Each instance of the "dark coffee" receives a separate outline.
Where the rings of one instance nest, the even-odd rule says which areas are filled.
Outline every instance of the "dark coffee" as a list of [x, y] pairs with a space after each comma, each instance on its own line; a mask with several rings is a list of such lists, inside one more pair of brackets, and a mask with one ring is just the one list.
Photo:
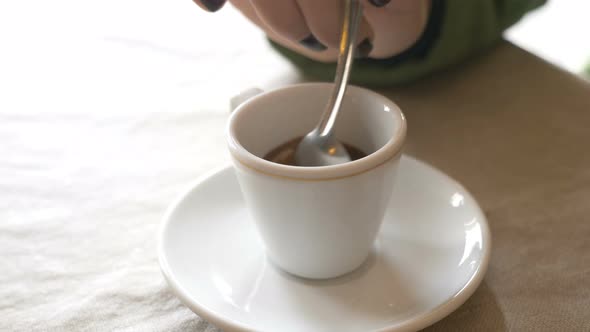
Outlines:
[[[264, 159], [273, 162], [286, 165], [297, 166], [295, 162], [295, 151], [299, 143], [302, 139], [302, 137], [297, 137], [283, 144], [272, 150], [264, 156]], [[359, 149], [355, 147], [345, 143], [341, 142], [344, 146], [352, 160], [353, 161], [364, 157], [368, 155]]]

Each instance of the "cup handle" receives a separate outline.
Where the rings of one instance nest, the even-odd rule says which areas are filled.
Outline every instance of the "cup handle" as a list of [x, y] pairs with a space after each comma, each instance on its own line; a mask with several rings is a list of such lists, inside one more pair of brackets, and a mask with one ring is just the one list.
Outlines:
[[233, 112], [238, 106], [246, 101], [251, 98], [259, 94], [263, 93], [263, 90], [258, 88], [251, 88], [241, 92], [237, 95], [231, 98], [230, 101], [230, 112]]

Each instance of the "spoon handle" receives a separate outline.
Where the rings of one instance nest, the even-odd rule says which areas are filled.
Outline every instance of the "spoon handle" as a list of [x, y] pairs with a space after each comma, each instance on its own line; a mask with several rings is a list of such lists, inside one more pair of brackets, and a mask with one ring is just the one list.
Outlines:
[[347, 86], [347, 84], [353, 62], [355, 47], [356, 36], [362, 15], [362, 7], [359, 0], [345, 0], [345, 6], [344, 17], [341, 37], [340, 42], [338, 59], [334, 84], [334, 89], [316, 130], [320, 136], [327, 137], [331, 135]]

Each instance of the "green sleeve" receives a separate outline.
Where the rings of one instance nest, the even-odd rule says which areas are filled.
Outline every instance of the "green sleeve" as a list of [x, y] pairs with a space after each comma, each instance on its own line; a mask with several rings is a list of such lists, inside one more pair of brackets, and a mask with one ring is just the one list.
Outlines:
[[[429, 42], [427, 51], [419, 56], [409, 57], [400, 62], [394, 62], [385, 60], [361, 59], [356, 61], [351, 77], [353, 83], [365, 85], [380, 86], [398, 84], [408, 82], [462, 61], [489, 48], [501, 39], [503, 31], [516, 22], [527, 12], [543, 4], [547, 0], [440, 0], [438, 8], [440, 19], [435, 28], [437, 36]], [[324, 80], [332, 80], [334, 73], [335, 65], [317, 62], [276, 44], [270, 43], [281, 53], [285, 56], [306, 74]], [[431, 13], [431, 20], [435, 13]]]

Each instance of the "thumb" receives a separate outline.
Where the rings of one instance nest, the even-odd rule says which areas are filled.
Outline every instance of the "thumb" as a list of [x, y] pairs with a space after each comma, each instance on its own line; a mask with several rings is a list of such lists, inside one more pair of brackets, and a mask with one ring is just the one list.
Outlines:
[[192, 0], [203, 9], [210, 12], [214, 12], [222, 8], [226, 1], [227, 0]]

